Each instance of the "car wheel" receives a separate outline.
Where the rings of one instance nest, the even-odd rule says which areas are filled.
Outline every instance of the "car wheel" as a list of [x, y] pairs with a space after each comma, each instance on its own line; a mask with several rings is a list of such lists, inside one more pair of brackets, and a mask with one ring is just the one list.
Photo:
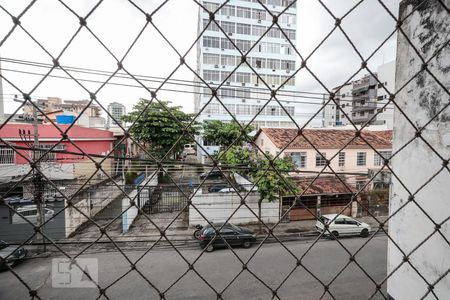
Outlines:
[[333, 236], [337, 239], [339, 236], [339, 232], [337, 231], [332, 231], [331, 234]]
[[199, 239], [201, 234], [201, 230], [195, 230], [193, 235], [195, 239]]
[[363, 237], [368, 237], [369, 233], [368, 229], [366, 228], [365, 228], [361, 231], [360, 236]]
[[250, 248], [252, 244], [249, 240], [245, 240], [242, 245], [243, 248]]
[[214, 246], [212, 245], [208, 245], [205, 250], [206, 252], [210, 252], [214, 251]]

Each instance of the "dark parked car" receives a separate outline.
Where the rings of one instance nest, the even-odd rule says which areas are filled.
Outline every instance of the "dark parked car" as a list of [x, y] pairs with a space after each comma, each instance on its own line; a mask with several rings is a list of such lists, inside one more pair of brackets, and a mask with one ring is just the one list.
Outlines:
[[212, 172], [208, 171], [204, 173], [201, 174], [200, 177], [202, 180], [206, 178], [207, 179], [215, 179], [222, 178], [223, 176], [222, 172], [221, 172], [218, 170], [213, 170]]
[[256, 242], [256, 234], [250, 230], [245, 228], [240, 227], [226, 222], [222, 229], [220, 229], [220, 235], [221, 236], [217, 235], [213, 242], [208, 246], [209, 242], [214, 238], [215, 234], [215, 230], [220, 228], [224, 223], [214, 223], [215, 229], [210, 225], [206, 226], [201, 233], [200, 238], [200, 244], [201, 248], [207, 247], [205, 251], [210, 252], [216, 248], [227, 247], [224, 241], [225, 239], [230, 246], [241, 246], [245, 248], [249, 248], [252, 244]]
[[18, 261], [24, 259], [27, 255], [27, 250], [22, 247], [17, 248], [19, 249], [15, 249], [18, 247], [10, 245], [4, 241], [0, 240], [0, 257], [6, 259], [6, 263], [3, 259], [0, 262], [0, 269], [2, 270], [7, 269], [7, 265], [11, 267]]

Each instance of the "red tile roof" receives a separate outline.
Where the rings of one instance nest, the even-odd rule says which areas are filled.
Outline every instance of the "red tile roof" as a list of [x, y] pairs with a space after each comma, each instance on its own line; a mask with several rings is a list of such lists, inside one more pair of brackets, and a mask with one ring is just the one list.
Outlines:
[[[347, 148], [369, 148], [368, 142], [374, 148], [388, 149], [392, 147], [392, 130], [380, 131], [374, 131], [364, 130], [360, 133], [362, 138], [355, 137], [355, 130], [325, 129], [304, 129], [301, 135], [296, 128], [261, 128], [258, 133], [257, 136], [262, 132], [272, 141], [277, 148], [281, 149], [287, 146], [287, 149], [308, 149], [313, 148], [312, 145], [319, 149], [340, 149], [347, 145]], [[363, 139], [367, 141], [366, 143]]]
[[344, 185], [340, 180], [335, 177], [331, 176], [324, 176], [322, 177], [318, 177], [315, 181], [314, 178], [316, 177], [307, 178], [301, 177], [303, 178], [296, 177], [290, 178], [295, 182], [296, 182], [299, 188], [304, 191], [303, 195], [307, 196], [316, 195], [324, 195], [347, 194], [353, 194], [357, 192], [356, 188], [348, 184]]
[[[75, 125], [67, 133], [69, 138], [76, 139], [114, 139], [113, 134], [111, 131], [83, 127]], [[3, 126], [0, 130], [0, 138], [13, 139], [20, 138], [19, 129], [27, 132], [29, 131], [33, 133], [33, 124], [25, 124], [15, 123], [13, 124], [7, 124]], [[44, 139], [61, 138], [61, 133], [56, 127], [51, 124], [39, 124], [38, 127], [39, 138]], [[61, 131], [65, 131], [70, 125], [58, 125]]]

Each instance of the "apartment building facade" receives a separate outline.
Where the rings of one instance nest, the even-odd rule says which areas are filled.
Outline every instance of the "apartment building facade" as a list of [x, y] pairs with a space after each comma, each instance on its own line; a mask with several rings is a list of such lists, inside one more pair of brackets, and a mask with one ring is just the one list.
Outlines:
[[116, 102], [113, 102], [109, 104], [107, 109], [109, 113], [108, 117], [107, 126], [108, 128], [113, 127], [118, 127], [118, 125], [123, 125], [123, 122], [121, 118], [126, 114], [126, 109], [124, 105], [120, 103]]
[[[200, 112], [199, 121], [210, 120], [220, 120], [228, 122], [234, 119], [243, 124], [251, 122], [254, 127], [296, 127], [292, 119], [299, 123], [300, 107], [294, 100], [296, 90], [295, 83], [295, 78], [290, 76], [296, 71], [296, 54], [292, 45], [296, 44], [296, 26], [297, 12], [295, 4], [292, 0], [263, 0], [263, 4], [275, 15], [279, 15], [278, 20], [279, 27], [273, 24], [273, 17], [258, 1], [231, 0], [221, 7], [223, 1], [215, 0], [209, 0], [200, 2], [207, 10], [200, 8], [198, 30], [201, 37], [197, 45], [197, 71], [206, 83], [199, 81], [195, 103], [195, 111]], [[213, 88], [217, 88], [217, 97], [212, 97], [212, 93], [208, 85]], [[212, 145], [206, 145], [208, 153], [218, 149]], [[278, 88], [276, 100], [272, 98], [271, 91]], [[215, 12], [214, 21], [210, 21], [210, 12]], [[246, 56], [246, 62], [242, 62], [242, 55]], [[200, 135], [200, 143], [203, 143]]]
[[330, 127], [343, 126], [351, 124], [349, 118], [354, 124], [363, 125], [370, 121], [370, 125], [377, 125], [384, 126], [385, 129], [393, 129], [393, 104], [389, 103], [389, 95], [388, 91], [392, 93], [395, 92], [395, 60], [378, 66], [375, 76], [368, 74], [341, 87], [337, 87], [332, 90], [336, 95], [336, 103], [331, 102], [324, 107], [322, 115], [322, 123], [323, 127]]

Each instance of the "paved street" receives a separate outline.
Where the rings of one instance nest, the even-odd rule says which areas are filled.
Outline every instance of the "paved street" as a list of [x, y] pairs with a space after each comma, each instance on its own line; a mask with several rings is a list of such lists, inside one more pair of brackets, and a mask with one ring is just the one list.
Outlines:
[[[173, 283], [188, 270], [188, 265], [175, 250], [159, 249], [150, 252], [136, 264], [137, 270], [147, 277], [149, 281], [162, 291], [174, 284], [165, 295], [165, 299], [217, 299], [217, 294], [191, 270], [180, 281]], [[247, 268], [222, 294], [223, 299], [272, 299], [272, 292], [252, 275], [249, 271], [255, 274], [272, 289], [276, 289], [296, 265], [296, 261], [280, 244], [269, 244], [263, 246], [251, 260]], [[14, 269], [32, 289], [38, 289], [38, 295], [43, 299], [96, 299], [99, 295], [98, 289], [64, 288], [52, 288], [51, 267], [51, 258], [37, 258], [25, 261]], [[243, 270], [242, 265], [233, 253], [226, 248], [212, 253], [204, 253], [194, 265], [194, 270], [201, 274], [216, 291], [221, 292], [236, 275]], [[323, 239], [319, 241], [303, 259], [302, 263], [316, 276], [327, 283], [349, 262], [349, 256], [336, 241]], [[352, 262], [330, 286], [330, 291], [336, 299], [367, 299], [376, 289], [371, 280]], [[280, 287], [277, 294], [280, 299], [319, 299], [324, 290], [323, 286], [307, 272], [299, 266]], [[387, 237], [378, 234], [356, 256], [356, 261], [379, 283], [386, 275]], [[159, 299], [157, 292], [135, 270], [105, 290], [109, 299]], [[84, 258], [97, 258], [99, 267], [99, 283], [102, 288], [108, 286], [130, 269], [129, 264], [119, 252], [87, 254]], [[28, 290], [9, 272], [1, 272], [0, 277], [0, 299], [28, 299]], [[311, 246], [312, 240], [286, 243], [287, 248], [299, 258]], [[354, 252], [368, 239], [356, 237], [339, 240], [352, 252]], [[235, 248], [237, 255], [245, 262], [256, 250], [256, 245], [249, 249]], [[189, 262], [193, 262], [201, 252], [197, 249], [184, 249], [180, 252]], [[132, 262], [145, 253], [142, 251], [125, 252]], [[379, 294], [372, 299], [384, 299]], [[332, 299], [329, 294], [322, 299]]]

